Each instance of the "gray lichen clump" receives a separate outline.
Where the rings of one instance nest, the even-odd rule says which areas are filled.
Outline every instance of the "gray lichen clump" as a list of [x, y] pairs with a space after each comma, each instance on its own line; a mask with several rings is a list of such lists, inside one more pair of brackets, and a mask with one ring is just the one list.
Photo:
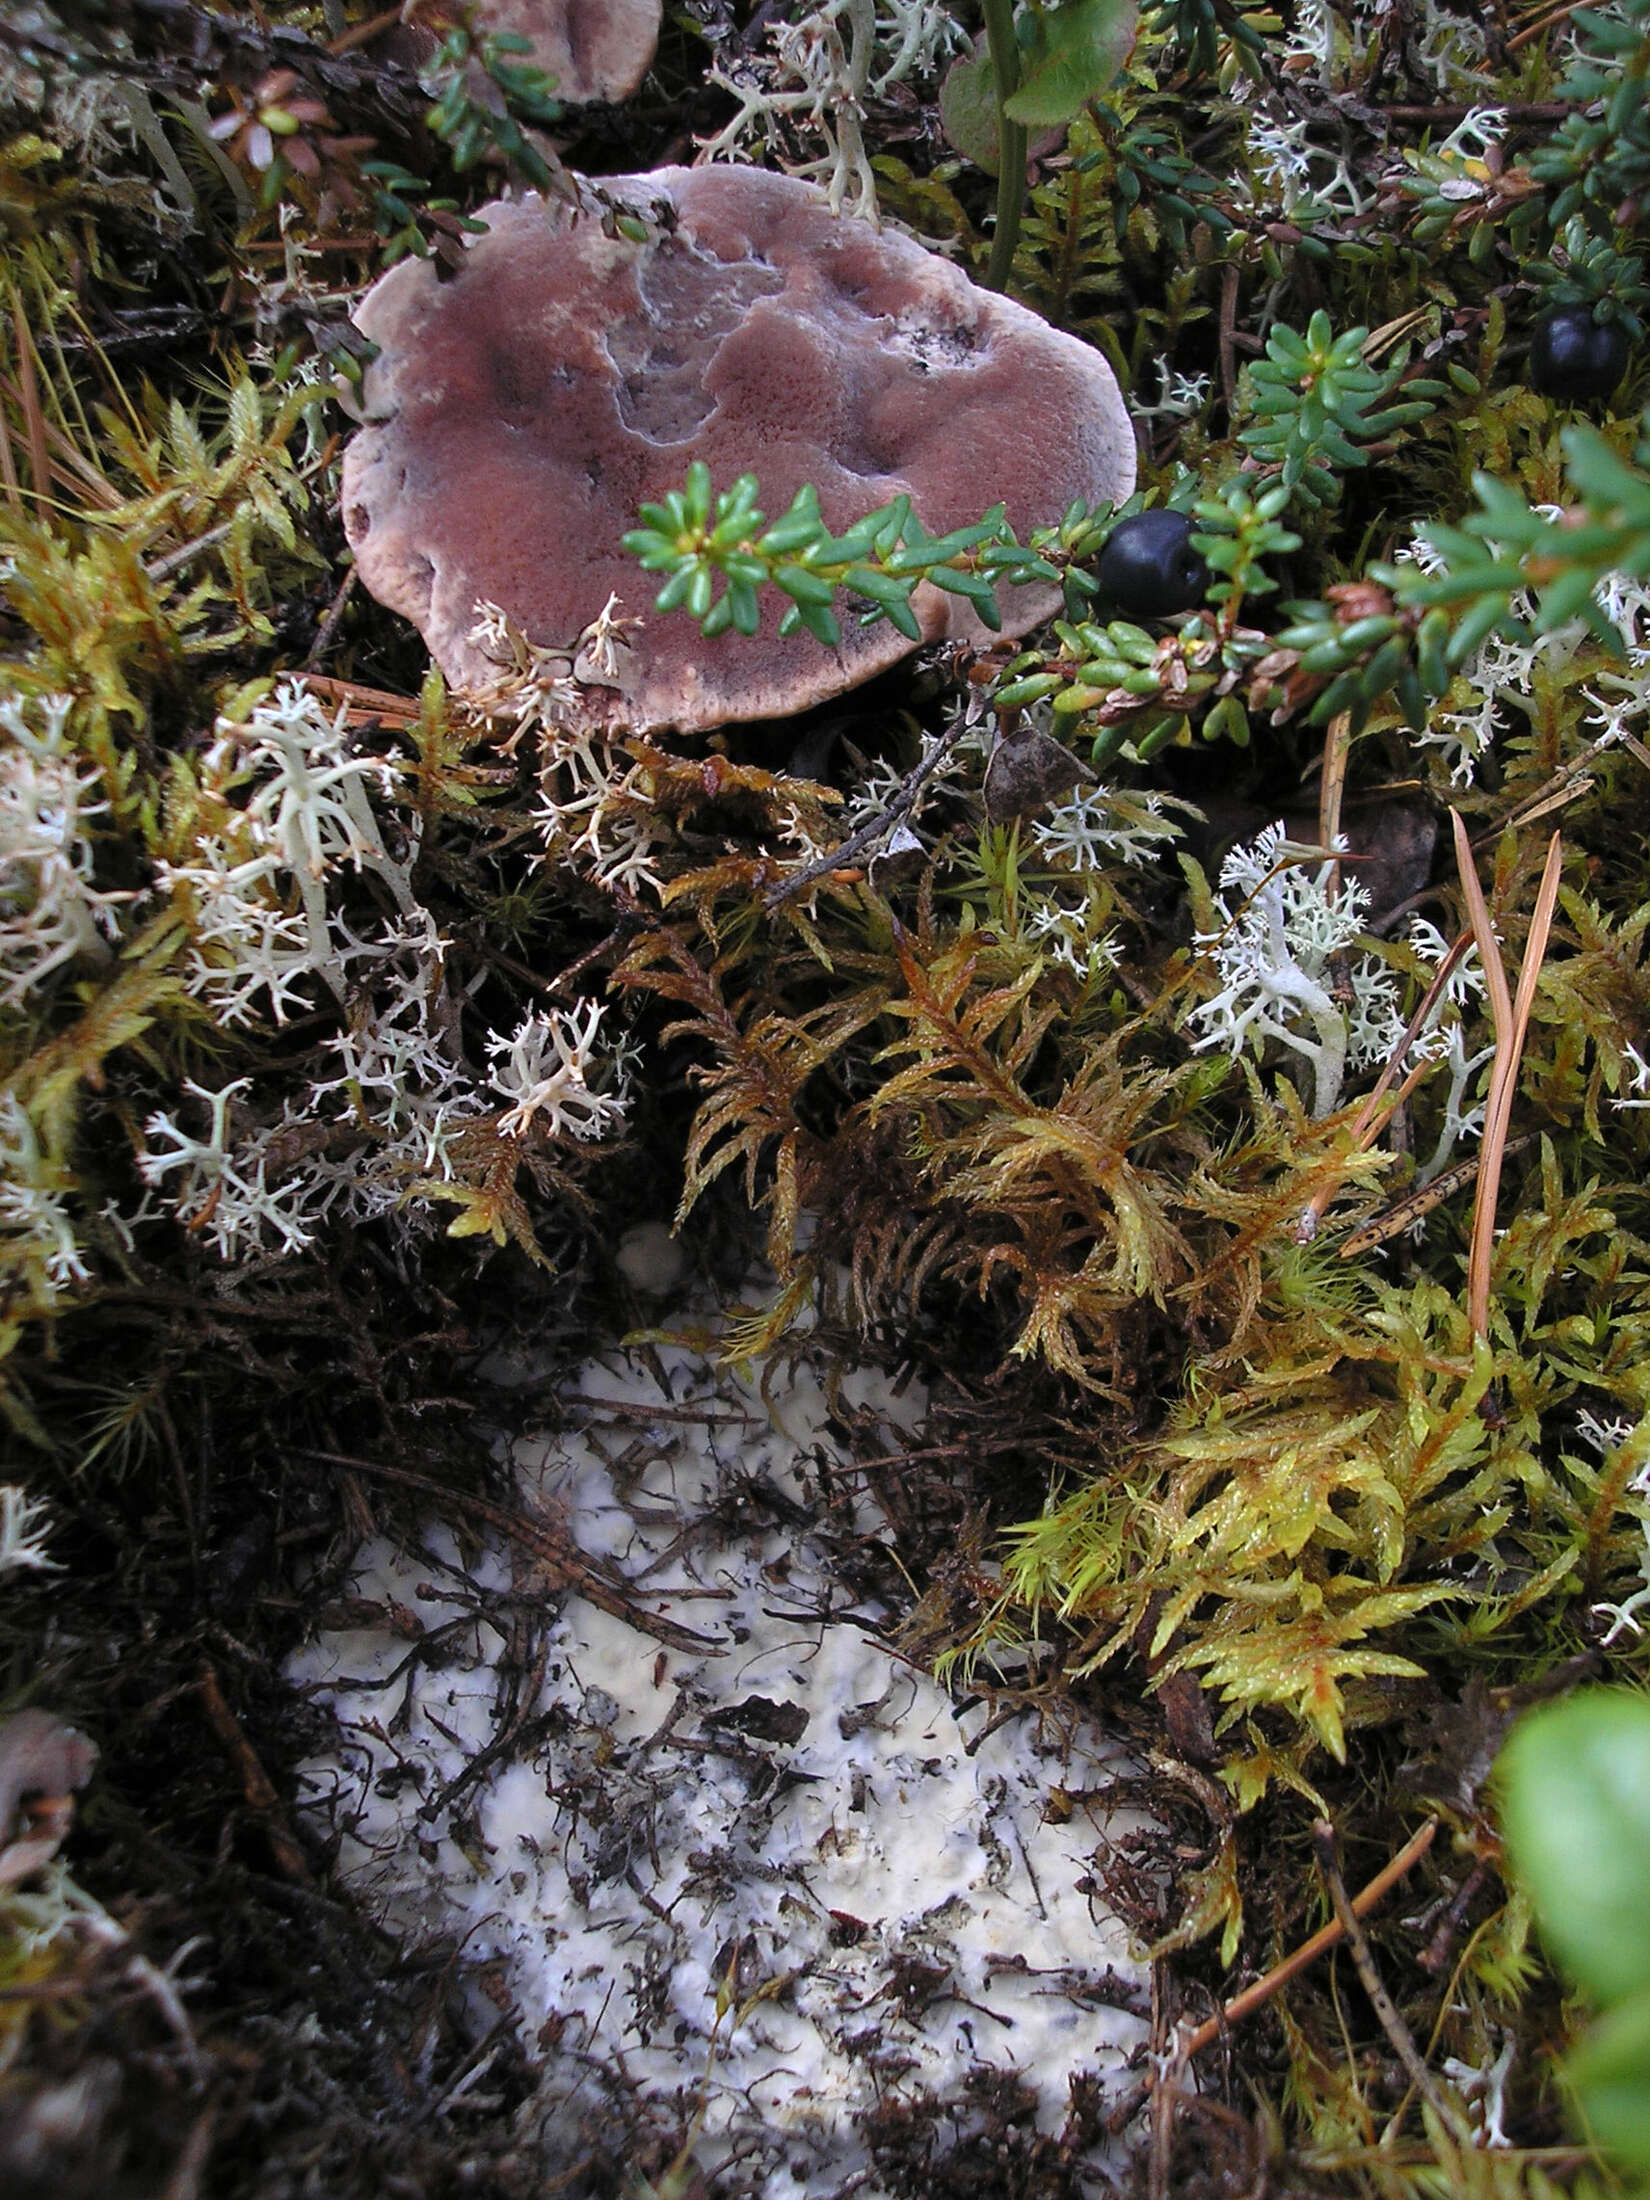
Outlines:
[[[400, 264], [374, 287], [355, 318], [381, 351], [364, 378], [362, 427], [344, 461], [343, 517], [364, 584], [415, 622], [456, 686], [482, 687], [498, 670], [475, 631], [477, 603], [497, 603], [536, 646], [569, 651], [614, 595], [636, 612], [644, 589], [620, 541], [640, 504], [667, 494], [698, 459], [720, 480], [758, 466], [771, 511], [812, 481], [827, 525], [841, 528], [902, 493], [931, 532], [962, 526], [999, 500], [1017, 531], [1057, 519], [1074, 500], [1122, 500], [1135, 483], [1135, 437], [1113, 375], [1098, 353], [902, 237], [833, 215], [815, 187], [752, 170], [666, 170], [612, 179], [575, 205], [533, 198], [482, 209], [486, 228], [448, 281], [426, 262]], [[854, 686], [914, 646], [887, 623], [848, 629], [836, 650], [802, 636], [780, 641], [773, 612], [754, 637], [727, 636], [710, 652], [687, 621], [650, 621], [582, 697], [589, 723], [692, 730], [793, 711]], [[924, 640], [985, 637], [963, 600], [923, 585], [914, 604]], [[1057, 609], [1056, 589], [1005, 592], [1005, 631], [1021, 634]]]

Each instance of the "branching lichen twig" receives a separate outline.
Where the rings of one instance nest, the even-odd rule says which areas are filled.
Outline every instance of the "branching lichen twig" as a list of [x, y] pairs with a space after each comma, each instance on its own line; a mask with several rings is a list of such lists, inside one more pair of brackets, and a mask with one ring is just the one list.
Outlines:
[[966, 718], [960, 713], [903, 781], [883, 809], [835, 847], [793, 871], [765, 893], [764, 907], [772, 911], [885, 839], [909, 815], [922, 788], [966, 729]]

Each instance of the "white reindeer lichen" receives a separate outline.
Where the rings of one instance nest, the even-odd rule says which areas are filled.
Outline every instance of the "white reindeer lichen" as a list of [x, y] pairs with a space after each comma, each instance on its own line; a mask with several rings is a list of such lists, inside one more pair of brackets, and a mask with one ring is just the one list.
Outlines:
[[545, 1128], [584, 1141], [598, 1139], [622, 1122], [628, 1105], [625, 1065], [611, 1057], [602, 1063], [595, 1045], [604, 1010], [600, 1002], [588, 1002], [581, 1010], [536, 1013], [527, 1017], [512, 1037], [491, 1035], [487, 1050], [495, 1057], [494, 1084], [497, 1091], [512, 1102], [497, 1126], [504, 1135], [519, 1137], [542, 1116]]
[[92, 821], [106, 809], [97, 791], [97, 772], [67, 743], [66, 730], [72, 704], [66, 696], [44, 698], [35, 723], [22, 696], [0, 696], [0, 1006], [16, 1009], [50, 975], [81, 955], [107, 960], [113, 908], [133, 897], [99, 890], [93, 883]]
[[1314, 1073], [1313, 1114], [1324, 1117], [1336, 1108], [1347, 1068], [1382, 1061], [1402, 1036], [1398, 981], [1385, 965], [1367, 955], [1331, 974], [1332, 959], [1346, 956], [1364, 928], [1369, 897], [1358, 881], [1337, 879], [1333, 860], [1314, 861], [1289, 846], [1281, 820], [1232, 850], [1223, 864], [1215, 906], [1221, 922], [1195, 942], [1214, 960], [1220, 989], [1190, 1013], [1203, 1032], [1195, 1048], [1223, 1046], [1234, 1056], [1276, 1043], [1305, 1059]]

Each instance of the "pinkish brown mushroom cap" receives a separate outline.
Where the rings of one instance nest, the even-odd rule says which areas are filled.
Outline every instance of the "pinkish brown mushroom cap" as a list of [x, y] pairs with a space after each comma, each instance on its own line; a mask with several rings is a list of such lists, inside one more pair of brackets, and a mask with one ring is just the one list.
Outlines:
[[619, 102], [638, 87], [654, 55], [661, 22], [662, 0], [484, 0], [477, 13], [488, 28], [524, 37], [531, 51], [523, 58], [555, 77], [557, 96], [570, 103]]
[[[719, 488], [752, 471], [771, 519], [810, 481], [833, 532], [903, 493], [931, 534], [963, 526], [1000, 501], [1017, 533], [1057, 519], [1075, 499], [1121, 501], [1135, 483], [1135, 439], [1115, 380], [1101, 356], [903, 237], [833, 215], [814, 186], [749, 168], [708, 168], [602, 180], [604, 197], [647, 218], [648, 241], [637, 244], [590, 211], [533, 199], [492, 205], [459, 273], [442, 282], [432, 264], [406, 261], [381, 279], [356, 313], [357, 325], [381, 348], [362, 385], [363, 426], [344, 456], [343, 513], [363, 583], [415, 623], [455, 687], [483, 688], [500, 669], [476, 637], [477, 603], [497, 603], [534, 644], [569, 654], [612, 596], [645, 622], [606, 686], [583, 689], [583, 722], [650, 732], [786, 715], [866, 680], [914, 647], [888, 623], [846, 627], [839, 647], [776, 633], [781, 609], [767, 606], [759, 633], [705, 639], [688, 615], [652, 611], [654, 583], [620, 547], [640, 505], [679, 487], [692, 460], [703, 460]], [[987, 638], [965, 601], [923, 584], [912, 601], [925, 640]], [[1005, 633], [1021, 634], [1056, 610], [1055, 589], [1000, 590]]]

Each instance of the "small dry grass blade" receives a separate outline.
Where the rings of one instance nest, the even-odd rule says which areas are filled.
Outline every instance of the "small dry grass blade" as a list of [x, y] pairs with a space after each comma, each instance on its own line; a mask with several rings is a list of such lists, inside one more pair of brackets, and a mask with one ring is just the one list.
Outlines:
[[[1454, 972], [1475, 940], [1470, 930], [1458, 936], [1440, 964], [1424, 996], [1387, 1061], [1374, 1088], [1362, 1103], [1349, 1135], [1348, 1159], [1367, 1149], [1434, 1063], [1423, 1056], [1410, 1066], [1390, 1104], [1382, 1106], [1417, 1041], [1430, 1022]], [[1325, 1180], [1301, 1214], [1294, 1231], [1298, 1242], [1311, 1243], [1339, 1187], [1338, 1180]], [[1350, 1241], [1340, 1249], [1344, 1259], [1354, 1248]]]
[[1516, 1001], [1512, 997], [1488, 909], [1475, 869], [1465, 826], [1458, 812], [1450, 812], [1461, 882], [1487, 983], [1496, 1047], [1487, 1103], [1468, 1264], [1468, 1312], [1475, 1336], [1488, 1335], [1490, 1278], [1499, 1185], [1521, 1055], [1556, 904], [1562, 861], [1562, 835], [1552, 835], [1528, 934]]
[[14, 294], [12, 305], [12, 316], [17, 358], [19, 394], [34, 492], [42, 508], [49, 503], [52, 494], [50, 461], [47, 444], [47, 425], [40, 396], [33, 343], [21, 302]]
[[1351, 713], [1345, 712], [1336, 715], [1329, 723], [1323, 759], [1318, 818], [1320, 843], [1332, 858], [1328, 879], [1331, 891], [1338, 887], [1341, 875], [1340, 865], [1333, 857], [1339, 835], [1347, 775], [1351, 752]]

